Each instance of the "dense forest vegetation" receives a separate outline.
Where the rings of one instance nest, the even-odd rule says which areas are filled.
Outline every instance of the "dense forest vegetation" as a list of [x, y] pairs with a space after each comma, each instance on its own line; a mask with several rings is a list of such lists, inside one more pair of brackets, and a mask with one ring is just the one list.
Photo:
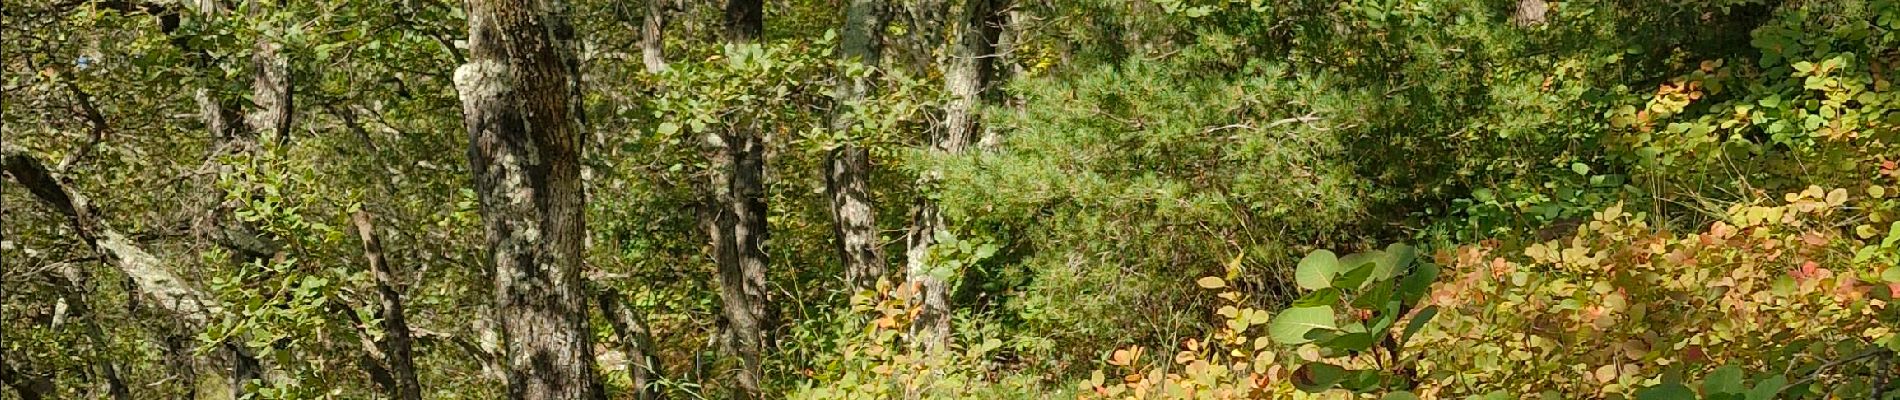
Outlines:
[[8, 0], [0, 8], [4, 77], [0, 155], [0, 399], [1537, 399], [1900, 399], [1900, 0]]

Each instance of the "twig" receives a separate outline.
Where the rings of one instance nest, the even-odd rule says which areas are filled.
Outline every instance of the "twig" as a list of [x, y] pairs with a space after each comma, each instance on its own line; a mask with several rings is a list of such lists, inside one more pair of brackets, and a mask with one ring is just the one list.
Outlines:
[[1883, 348], [1876, 347], [1861, 352], [1851, 356], [1831, 361], [1824, 363], [1818, 367], [1807, 376], [1799, 380], [1794, 381], [1782, 386], [1776, 393], [1784, 392], [1796, 386], [1802, 385], [1816, 380], [1820, 375], [1829, 370], [1844, 364], [1876, 356], [1888, 351]]

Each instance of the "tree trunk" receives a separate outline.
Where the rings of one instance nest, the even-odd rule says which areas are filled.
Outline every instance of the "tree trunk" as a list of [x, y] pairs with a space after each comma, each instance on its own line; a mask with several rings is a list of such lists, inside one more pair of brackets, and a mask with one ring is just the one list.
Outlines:
[[664, 41], [663, 30], [667, 17], [667, 3], [674, 0], [647, 0], [647, 13], [643, 21], [640, 42], [643, 64], [648, 73], [657, 73], [663, 71], [667, 68], [664, 56]]
[[[82, 241], [96, 252], [109, 257], [117, 269], [127, 277], [132, 290], [150, 299], [180, 323], [166, 334], [173, 356], [188, 358], [187, 332], [202, 331], [214, 316], [222, 312], [222, 307], [211, 297], [190, 286], [166, 267], [164, 262], [98, 219], [90, 202], [86, 196], [67, 187], [62, 179], [45, 168], [43, 161], [21, 149], [6, 147], [0, 149], [0, 168], [47, 206], [66, 217], [69, 224]], [[245, 352], [233, 352], [232, 386], [238, 386], [260, 376], [257, 360]], [[188, 360], [174, 359], [174, 365], [182, 366], [189, 378], [196, 375]], [[237, 349], [242, 338], [232, 338], [221, 344], [226, 349]], [[188, 390], [195, 388], [194, 380], [186, 380]]]
[[933, 55], [933, 51], [944, 45], [944, 33], [950, 2], [943, 0], [913, 0], [906, 3], [904, 17], [908, 23], [908, 34], [899, 42], [903, 48], [901, 52], [908, 58], [908, 62], [912, 75], [918, 77], [929, 76], [929, 67], [939, 64]]
[[63, 298], [71, 306], [71, 315], [83, 325], [84, 333], [94, 348], [94, 362], [105, 382], [108, 394], [115, 400], [132, 400], [130, 390], [119, 373], [118, 365], [107, 353], [109, 343], [104, 331], [96, 320], [96, 316], [91, 310], [86, 287], [90, 281], [89, 274], [78, 266], [67, 265], [57, 270], [58, 289]]
[[582, 139], [576, 33], [567, 21], [569, 6], [562, 0], [468, 0], [469, 62], [456, 69], [454, 78], [470, 140], [470, 160], [494, 273], [497, 314], [501, 328], [509, 396], [514, 399], [594, 400], [603, 396], [596, 374], [581, 265], [584, 234], [584, 195], [579, 172]]
[[[855, 143], [847, 142], [830, 151], [826, 158], [827, 189], [840, 259], [844, 266], [846, 278], [855, 291], [873, 290], [877, 280], [886, 276], [887, 269], [884, 251], [877, 231], [875, 203], [869, 192], [869, 152]], [[842, 62], [855, 61], [867, 67], [878, 67], [882, 52], [882, 31], [885, 20], [886, 6], [882, 0], [852, 0], [849, 5], [839, 55]], [[870, 76], [859, 76], [839, 85], [835, 97], [838, 103], [831, 128], [838, 131], [849, 131], [856, 122], [852, 109], [873, 93]]]
[[368, 212], [358, 210], [351, 218], [364, 245], [364, 253], [375, 281], [380, 305], [379, 309], [384, 337], [377, 345], [381, 348], [381, 362], [389, 377], [386, 388], [393, 400], [422, 400], [421, 389], [415, 367], [412, 347], [413, 341], [411, 330], [407, 324], [403, 302], [392, 272], [385, 259], [383, 249]]
[[[712, 166], [708, 174], [709, 203], [701, 217], [711, 240], [721, 290], [722, 308], [730, 333], [727, 344], [741, 362], [733, 387], [733, 398], [747, 399], [759, 398], [762, 378], [762, 354], [768, 340], [764, 332], [771, 320], [765, 276], [769, 263], [764, 247], [767, 233], [764, 175], [764, 145], [755, 118], [741, 115], [725, 122], [726, 130], [708, 136], [707, 156]], [[762, 4], [760, 0], [730, 0], [725, 8], [726, 39], [732, 44], [749, 44], [758, 41], [762, 33]]]
[[627, 358], [627, 369], [631, 383], [635, 391], [634, 398], [640, 400], [658, 400], [665, 398], [663, 389], [652, 382], [663, 375], [663, 370], [651, 337], [651, 333], [640, 314], [623, 304], [624, 298], [618, 290], [604, 287], [596, 292], [596, 302], [619, 339]]
[[[943, 127], [929, 149], [935, 152], [955, 154], [965, 151], [980, 134], [980, 107], [992, 97], [989, 93], [994, 73], [995, 48], [1005, 17], [1005, 8], [1001, 0], [969, 0], [966, 5], [945, 72], [946, 90], [952, 97], [946, 106]], [[930, 270], [936, 263], [930, 259], [930, 249], [939, 233], [947, 229], [935, 203], [925, 199], [919, 201], [911, 230], [908, 234], [907, 267], [908, 283], [915, 286], [921, 298], [919, 302], [922, 308], [913, 327], [913, 341], [927, 349], [940, 349], [949, 343], [949, 324], [948, 283]], [[935, 171], [925, 173], [919, 186], [928, 188], [939, 177]]]

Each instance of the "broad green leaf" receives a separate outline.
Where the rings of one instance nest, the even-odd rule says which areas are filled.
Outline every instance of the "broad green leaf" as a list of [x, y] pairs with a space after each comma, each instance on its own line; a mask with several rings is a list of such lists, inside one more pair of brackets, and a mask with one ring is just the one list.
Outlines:
[[1646, 388], [1638, 392], [1637, 397], [1638, 400], [1697, 400], [1697, 395], [1689, 388], [1679, 383], [1670, 382]]
[[1383, 253], [1385, 256], [1385, 270], [1379, 273], [1375, 274], [1376, 279], [1389, 279], [1406, 270], [1415, 261], [1417, 250], [1412, 246], [1400, 243], [1395, 243], [1387, 246]]
[[1378, 285], [1371, 285], [1352, 299], [1352, 305], [1355, 307], [1368, 309], [1380, 307], [1391, 300], [1394, 292], [1398, 290], [1397, 285], [1383, 284]]
[[1347, 372], [1344, 368], [1324, 363], [1315, 362], [1303, 365], [1293, 373], [1293, 383], [1297, 389], [1311, 393], [1318, 393], [1331, 389], [1346, 377]]
[[1381, 397], [1381, 400], [1419, 400], [1418, 396], [1408, 391], [1396, 391], [1394, 392], [1390, 392]]
[[1346, 334], [1334, 337], [1321, 343], [1321, 345], [1338, 351], [1357, 353], [1366, 352], [1376, 342], [1378, 337], [1369, 332], [1359, 332]]
[[1406, 304], [1416, 304], [1430, 290], [1430, 286], [1435, 282], [1439, 271], [1436, 265], [1429, 263], [1418, 263], [1411, 273], [1402, 278], [1397, 294], [1399, 299]]
[[1317, 290], [1331, 286], [1333, 279], [1338, 273], [1340, 269], [1338, 258], [1332, 251], [1321, 249], [1309, 254], [1299, 262], [1296, 271], [1296, 283], [1301, 287], [1308, 290]]
[[1419, 310], [1417, 314], [1413, 316], [1402, 333], [1399, 343], [1401, 346], [1408, 342], [1410, 338], [1425, 326], [1438, 312], [1438, 308], [1434, 305]]
[[[1331, 283], [1331, 287], [1343, 290], [1360, 290], [1374, 275], [1379, 268], [1377, 263], [1368, 261], [1354, 268], [1351, 264], [1345, 264], [1348, 268]], [[1347, 260], [1353, 257], [1348, 255]]]
[[1890, 267], [1884, 270], [1881, 274], [1881, 279], [1886, 282], [1895, 283], [1900, 283], [1900, 266], [1896, 266], [1894, 267]]
[[1297, 307], [1286, 309], [1274, 317], [1268, 328], [1270, 336], [1275, 342], [1290, 345], [1311, 342], [1306, 336], [1313, 329], [1336, 329], [1335, 316], [1332, 307], [1320, 306], [1313, 307]]
[[1296, 300], [1293, 304], [1294, 307], [1329, 307], [1337, 304], [1341, 296], [1341, 291], [1336, 288], [1325, 288], [1307, 294]]
[[1775, 375], [1757, 383], [1746, 395], [1746, 400], [1773, 400], [1777, 398], [1780, 393], [1781, 388], [1786, 385], [1787, 379], [1780, 375]]
[[1747, 387], [1743, 384], [1743, 371], [1736, 365], [1725, 365], [1714, 370], [1704, 377], [1701, 390], [1704, 395], [1723, 394], [1740, 394], [1746, 391]]
[[1375, 370], [1357, 370], [1346, 373], [1346, 379], [1342, 380], [1338, 385], [1342, 388], [1359, 393], [1365, 393], [1379, 388], [1381, 381], [1381, 371]]

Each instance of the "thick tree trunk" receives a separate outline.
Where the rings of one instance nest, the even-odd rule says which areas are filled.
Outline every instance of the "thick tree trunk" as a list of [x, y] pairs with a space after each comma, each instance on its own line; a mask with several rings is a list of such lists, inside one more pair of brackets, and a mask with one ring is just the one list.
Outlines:
[[944, 34], [948, 18], [950, 2], [945, 0], [915, 0], [906, 2], [904, 17], [907, 21], [909, 27], [908, 34], [898, 42], [902, 46], [901, 55], [907, 58], [912, 75], [919, 77], [929, 76], [929, 68], [938, 64], [933, 52], [944, 44]]
[[[887, 269], [882, 242], [878, 236], [875, 201], [870, 196], [868, 179], [870, 166], [868, 151], [854, 143], [845, 143], [827, 153], [826, 166], [827, 189], [839, 256], [845, 270], [846, 279], [856, 292], [873, 289], [877, 280], [886, 276]], [[853, 0], [849, 3], [839, 54], [841, 61], [858, 63], [873, 68], [878, 67], [882, 51], [882, 33], [887, 8], [882, 0]], [[874, 89], [869, 76], [852, 77], [837, 88], [835, 97], [838, 103], [832, 122], [832, 130], [848, 131], [857, 123], [851, 109], [871, 95]]]
[[665, 398], [664, 391], [652, 382], [663, 375], [662, 366], [651, 338], [651, 333], [641, 315], [623, 303], [625, 299], [618, 290], [610, 288], [602, 288], [596, 292], [596, 301], [602, 313], [614, 330], [626, 355], [627, 369], [631, 383], [634, 388], [634, 398], [640, 400], [656, 400]]
[[[980, 107], [992, 97], [989, 93], [994, 74], [995, 44], [999, 38], [1006, 11], [1002, 0], [969, 0], [958, 27], [958, 38], [951, 48], [949, 64], [945, 71], [946, 91], [952, 96], [946, 107], [943, 127], [931, 147], [931, 151], [951, 154], [964, 152], [980, 134]], [[947, 229], [935, 203], [926, 199], [919, 202], [908, 238], [906, 274], [908, 283], [918, 288], [921, 310], [913, 327], [914, 342], [927, 349], [941, 349], [949, 342], [949, 323], [948, 284], [931, 270], [936, 263], [930, 259], [930, 250], [938, 233]], [[939, 178], [935, 172], [926, 172], [919, 187], [929, 187], [930, 182]]]
[[363, 243], [364, 253], [375, 281], [384, 338], [377, 344], [382, 354], [380, 361], [389, 378], [386, 387], [392, 400], [421, 400], [421, 388], [414, 363], [412, 332], [407, 324], [402, 298], [393, 274], [387, 263], [379, 238], [376, 234], [369, 213], [358, 210], [353, 216], [352, 220]]
[[[766, 329], [771, 323], [765, 276], [769, 263], [764, 247], [767, 233], [764, 175], [764, 144], [756, 118], [741, 115], [725, 122], [726, 130], [707, 135], [707, 157], [710, 162], [707, 205], [702, 214], [702, 223], [711, 240], [721, 293], [723, 314], [728, 327], [727, 346], [741, 362], [733, 387], [733, 397], [743, 399], [759, 398], [763, 371], [762, 358], [767, 342]], [[757, 42], [762, 34], [762, 4], [760, 0], [730, 0], [725, 7], [726, 40], [736, 45]]]
[[454, 80], [463, 104], [464, 122], [470, 137], [470, 160], [494, 273], [497, 312], [501, 328], [509, 396], [514, 399], [594, 400], [603, 396], [597, 379], [581, 267], [584, 232], [584, 195], [579, 172], [581, 150], [580, 97], [575, 32], [568, 22], [569, 6], [562, 0], [472, 0], [466, 3], [469, 25], [469, 62], [456, 69]]

